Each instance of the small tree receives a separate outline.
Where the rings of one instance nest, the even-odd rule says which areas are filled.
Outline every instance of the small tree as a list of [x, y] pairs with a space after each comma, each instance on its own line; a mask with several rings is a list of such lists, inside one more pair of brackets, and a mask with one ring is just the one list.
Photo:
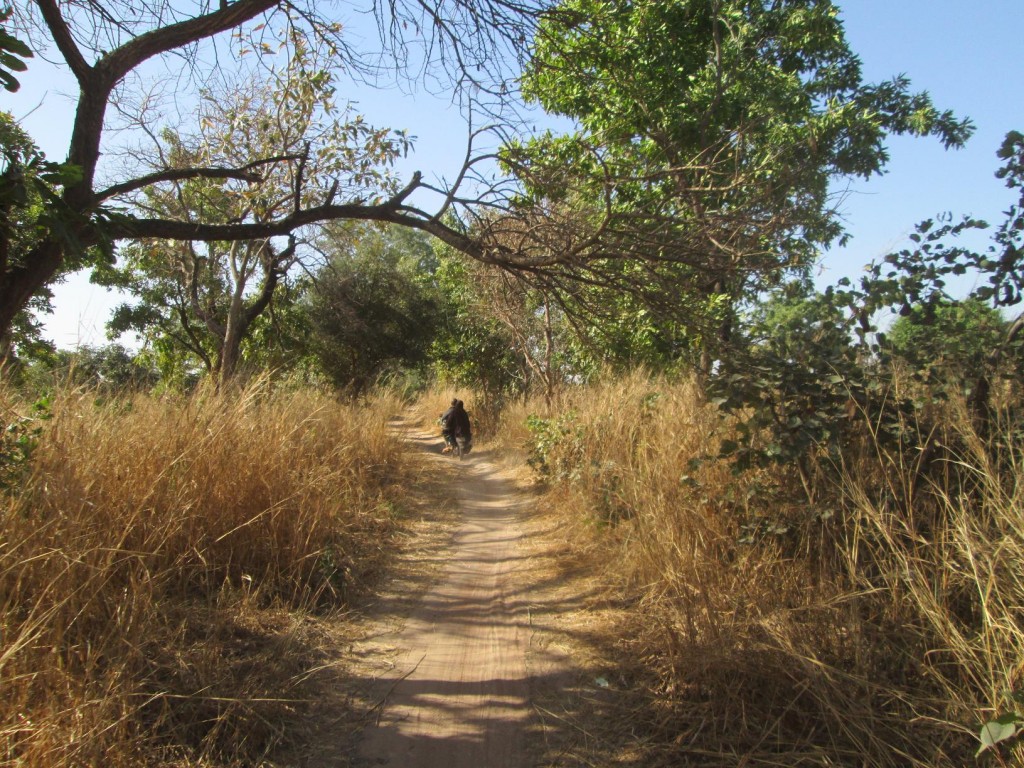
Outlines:
[[[295, 39], [293, 55], [282, 72], [274, 72], [270, 83], [238, 83], [219, 95], [205, 91], [198, 136], [187, 138], [166, 130], [158, 154], [163, 164], [183, 168], [206, 166], [241, 167], [252, 157], [300, 157], [298, 168], [267, 162], [256, 185], [252, 177], [235, 179], [183, 178], [147, 187], [135, 203], [141, 208], [156, 214], [188, 220], [227, 222], [249, 219], [269, 223], [296, 204], [296, 198], [345, 177], [353, 190], [370, 186], [394, 189], [397, 182], [387, 174], [388, 165], [409, 146], [403, 134], [374, 128], [334, 104], [334, 82], [322, 56], [307, 50], [301, 39]], [[100, 281], [132, 291], [142, 299], [136, 306], [122, 308], [112, 324], [112, 331], [132, 329], [144, 334], [156, 329], [201, 359], [209, 372], [223, 382], [234, 376], [244, 343], [257, 321], [271, 306], [275, 292], [304, 256], [294, 235], [285, 246], [270, 238], [205, 243], [156, 239], [137, 241], [128, 250], [122, 266], [101, 272]]]
[[305, 313], [312, 335], [309, 346], [324, 372], [334, 384], [359, 395], [385, 370], [415, 369], [423, 366], [438, 323], [438, 301], [430, 279], [436, 260], [425, 236], [391, 227], [380, 230], [364, 226], [353, 232], [329, 229], [322, 246], [330, 258], [308, 290]]
[[439, 263], [435, 278], [440, 300], [441, 322], [430, 350], [432, 366], [440, 377], [458, 385], [480, 387], [489, 401], [496, 401], [506, 394], [525, 389], [527, 377], [523, 362], [515, 353], [515, 342], [508, 327], [494, 315], [476, 288], [473, 265], [443, 246], [438, 249]]

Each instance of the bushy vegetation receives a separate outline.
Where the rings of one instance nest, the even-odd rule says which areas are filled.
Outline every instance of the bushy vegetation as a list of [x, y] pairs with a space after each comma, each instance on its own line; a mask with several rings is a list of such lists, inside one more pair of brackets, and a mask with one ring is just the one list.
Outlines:
[[949, 766], [970, 764], [986, 737], [982, 763], [1015, 764], [1024, 757], [1024, 747], [1012, 739], [1019, 720], [1024, 629], [1017, 611], [1024, 598], [1024, 514], [1021, 502], [1021, 435], [1004, 420], [990, 442], [979, 438], [962, 400], [924, 418], [902, 423], [907, 432], [940, 430], [945, 453], [926, 471], [920, 453], [895, 450], [876, 436], [868, 413], [859, 414], [860, 450], [847, 450], [838, 466], [823, 450], [812, 501], [795, 465], [751, 466], [737, 472], [733, 461], [718, 457], [723, 442], [735, 438], [736, 420], [704, 400], [695, 384], [636, 374], [567, 394], [555, 417], [531, 421], [526, 435], [534, 464], [549, 483], [547, 503], [559, 507], [582, 550], [594, 550], [613, 593], [631, 607], [616, 650], [624, 681], [646, 698], [630, 728], [646, 728], [644, 765], [796, 765]]
[[398, 482], [416, 471], [416, 463], [386, 431], [386, 419], [399, 408], [395, 400], [381, 396], [356, 409], [308, 391], [277, 391], [263, 380], [227, 397], [203, 390], [191, 397], [133, 395], [110, 401], [89, 390], [64, 389], [32, 409], [6, 390], [2, 402], [11, 426], [2, 445], [3, 491], [0, 502], [0, 672], [4, 693], [0, 708], [0, 764], [23, 766], [254, 765], [286, 746], [314, 702], [320, 638], [303, 616], [344, 607], [378, 570], [401, 505]]

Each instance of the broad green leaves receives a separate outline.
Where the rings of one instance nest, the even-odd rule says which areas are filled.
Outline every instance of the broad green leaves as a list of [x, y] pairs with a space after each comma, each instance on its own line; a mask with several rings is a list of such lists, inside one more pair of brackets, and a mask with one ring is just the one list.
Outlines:
[[9, 92], [16, 92], [20, 87], [20, 83], [13, 73], [26, 71], [27, 66], [23, 59], [31, 58], [35, 55], [28, 45], [7, 31], [2, 27], [12, 18], [13, 12], [12, 8], [0, 11], [0, 84]]
[[1007, 713], [987, 722], [982, 727], [979, 734], [980, 745], [976, 756], [980, 756], [984, 751], [996, 749], [1000, 744], [1016, 737], [1024, 723], [1024, 718], [1015, 713]]

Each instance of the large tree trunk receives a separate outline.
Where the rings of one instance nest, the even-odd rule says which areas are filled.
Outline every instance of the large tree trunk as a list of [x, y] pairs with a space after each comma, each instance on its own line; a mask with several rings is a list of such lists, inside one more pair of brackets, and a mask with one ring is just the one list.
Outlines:
[[0, 273], [0, 346], [5, 346], [10, 340], [10, 334], [15, 317], [24, 309], [35, 292], [52, 280], [59, 270], [63, 255], [61, 247], [54, 242], [47, 242], [38, 246], [26, 255], [24, 262]]

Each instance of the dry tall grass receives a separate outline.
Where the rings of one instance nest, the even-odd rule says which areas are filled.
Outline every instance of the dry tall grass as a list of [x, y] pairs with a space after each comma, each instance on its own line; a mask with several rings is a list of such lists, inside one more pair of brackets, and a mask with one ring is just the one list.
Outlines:
[[[529, 437], [549, 478], [548, 503], [560, 506], [581, 548], [590, 548], [607, 569], [607, 582], [632, 605], [630, 625], [620, 628], [620, 660], [626, 677], [648, 695], [647, 726], [654, 735], [642, 764], [734, 766], [960, 766], [973, 762], [982, 723], [997, 714], [1015, 711], [1011, 693], [1021, 691], [1024, 651], [1024, 529], [1019, 436], [1005, 435], [998, 457], [974, 435], [964, 414], [948, 413], [949, 453], [923, 487], [916, 458], [887, 454], [869, 439], [864, 456], [851, 457], [841, 487], [821, 488], [815, 508], [797, 498], [798, 481], [781, 468], [732, 475], [725, 463], [714, 459], [720, 439], [731, 437], [729, 424], [688, 385], [636, 376], [568, 393], [556, 412]], [[1023, 764], [1024, 748], [1012, 742], [982, 756], [980, 763]], [[905, 488], [919, 489], [908, 505]]]
[[[401, 405], [385, 397], [355, 409], [310, 392], [276, 393], [263, 381], [229, 397], [204, 394], [182, 399], [140, 396], [100, 404], [93, 392], [65, 392], [56, 398], [21, 486], [0, 496], [0, 764], [26, 767], [176, 765], [256, 765], [287, 737], [286, 729], [306, 710], [311, 658], [302, 612], [339, 607], [377, 568], [394, 521], [400, 481], [411, 460], [386, 430], [386, 421]], [[20, 406], [6, 394], [3, 406], [9, 414]]]

